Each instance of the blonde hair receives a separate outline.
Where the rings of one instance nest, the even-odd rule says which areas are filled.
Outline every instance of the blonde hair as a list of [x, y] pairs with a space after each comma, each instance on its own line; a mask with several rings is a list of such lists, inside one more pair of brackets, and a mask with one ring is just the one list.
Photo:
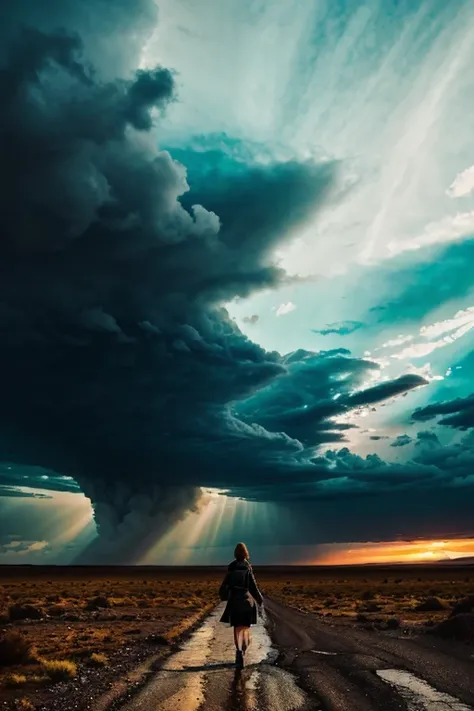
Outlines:
[[246, 545], [241, 542], [236, 545], [234, 552], [234, 556], [236, 560], [240, 562], [249, 559], [249, 552]]

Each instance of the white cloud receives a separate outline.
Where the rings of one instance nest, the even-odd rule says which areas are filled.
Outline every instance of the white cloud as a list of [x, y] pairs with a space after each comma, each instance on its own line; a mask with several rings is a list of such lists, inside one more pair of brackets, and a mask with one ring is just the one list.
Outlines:
[[452, 318], [437, 322], [420, 328], [419, 333], [419, 337], [425, 339], [432, 339], [424, 342], [413, 343], [397, 353], [392, 354], [392, 358], [402, 360], [409, 358], [419, 358], [424, 357], [430, 354], [435, 350], [451, 344], [463, 336], [474, 328], [474, 307], [471, 306], [464, 310], [458, 311]]
[[280, 304], [276, 311], [276, 315], [277, 317], [285, 315], [295, 310], [296, 306], [293, 302], [289, 301], [290, 302]]
[[413, 340], [413, 335], [406, 335], [400, 334], [395, 338], [390, 340], [383, 344], [382, 344], [381, 348], [375, 350], [379, 350], [382, 348], [389, 348], [397, 346]]
[[474, 233], [474, 211], [469, 211], [446, 217], [436, 222], [430, 223], [421, 234], [409, 240], [401, 242], [397, 242], [393, 241], [388, 244], [388, 249], [392, 257], [406, 251], [413, 251], [428, 246], [440, 243], [453, 242]]
[[457, 198], [466, 196], [473, 192], [474, 192], [474, 165], [473, 165], [457, 175], [454, 181], [446, 192], [449, 197], [453, 198]]
[[438, 322], [427, 326], [423, 326], [420, 330], [420, 334], [426, 338], [438, 337], [438, 336], [455, 331], [454, 338], [458, 337], [464, 333], [465, 328], [469, 330], [474, 327], [474, 305], [463, 310], [458, 311], [453, 318]]
[[421, 358], [431, 354], [435, 350], [440, 347], [448, 345], [442, 341], [435, 341], [437, 342], [425, 343], [420, 343], [409, 346], [398, 353], [392, 354], [392, 358], [402, 360], [409, 358]]

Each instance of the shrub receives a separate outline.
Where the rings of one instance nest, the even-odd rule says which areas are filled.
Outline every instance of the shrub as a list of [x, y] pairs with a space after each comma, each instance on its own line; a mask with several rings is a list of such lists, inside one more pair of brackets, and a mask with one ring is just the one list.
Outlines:
[[107, 597], [103, 595], [99, 595], [87, 601], [86, 606], [86, 610], [96, 610], [110, 607], [109, 601]]
[[106, 655], [102, 653], [92, 653], [89, 659], [89, 664], [92, 666], [98, 667], [102, 667], [107, 666], [108, 662], [108, 659]]
[[79, 615], [75, 614], [67, 614], [63, 616], [64, 621], [72, 621], [70, 622], [80, 621], [81, 619], [81, 617]]
[[401, 625], [401, 622], [399, 618], [394, 617], [392, 618], [387, 619], [386, 624], [387, 629], [392, 630], [398, 629]]
[[372, 591], [368, 590], [362, 593], [361, 598], [362, 600], [366, 601], [374, 599], [375, 595]]
[[455, 603], [451, 612], [449, 616], [454, 616], [460, 614], [474, 612], [474, 594], [460, 600]]
[[16, 604], [9, 607], [9, 619], [12, 621], [16, 621], [28, 619], [40, 619], [44, 616], [44, 612], [41, 608], [35, 607], [29, 604], [19, 605], [21, 604]]
[[455, 616], [447, 618], [430, 630], [432, 633], [444, 638], [450, 638], [460, 640], [470, 640], [474, 639], [474, 613], [462, 613]]
[[67, 660], [47, 660], [43, 659], [41, 662], [44, 670], [52, 682], [65, 681], [76, 677], [77, 673], [77, 666], [74, 662]]
[[431, 612], [442, 611], [446, 609], [446, 607], [436, 596], [427, 598], [416, 606], [414, 610], [421, 612]]
[[166, 646], [170, 644], [169, 640], [164, 636], [155, 634], [151, 634], [146, 638], [146, 642], [150, 644], [158, 645], [162, 646]]
[[35, 706], [28, 698], [24, 697], [21, 698], [16, 700], [15, 699], [14, 705], [15, 703], [15, 710], [18, 711], [35, 711]]
[[382, 609], [380, 605], [374, 602], [367, 602], [360, 608], [362, 612], [373, 613], [378, 612]]
[[0, 667], [10, 666], [27, 662], [31, 660], [33, 656], [33, 647], [26, 637], [15, 631], [8, 631], [0, 637]]
[[4, 686], [11, 688], [21, 686], [26, 683], [26, 676], [22, 674], [12, 673], [4, 677], [3, 682]]

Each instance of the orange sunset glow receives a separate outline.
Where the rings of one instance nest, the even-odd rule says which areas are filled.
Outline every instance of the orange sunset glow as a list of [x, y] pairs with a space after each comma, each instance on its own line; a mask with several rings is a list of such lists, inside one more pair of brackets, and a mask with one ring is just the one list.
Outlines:
[[453, 560], [474, 555], [474, 539], [452, 539], [450, 540], [429, 540], [399, 541], [372, 543], [349, 544], [347, 548], [343, 549], [327, 551], [313, 561], [314, 564], [335, 565], [365, 564], [376, 563], [410, 563], [433, 562], [452, 559]]

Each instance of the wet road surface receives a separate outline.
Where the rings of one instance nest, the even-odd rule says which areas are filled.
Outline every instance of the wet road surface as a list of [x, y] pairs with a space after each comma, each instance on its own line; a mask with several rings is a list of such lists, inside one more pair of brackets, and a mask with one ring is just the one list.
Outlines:
[[210, 711], [226, 710], [261, 711], [268, 709], [275, 711], [309, 711], [320, 708], [319, 704], [309, 701], [307, 695], [299, 689], [293, 675], [273, 665], [278, 653], [273, 648], [264, 624], [260, 623], [252, 629], [252, 642], [245, 658], [245, 668], [241, 671], [236, 669], [234, 663], [235, 653], [232, 629], [218, 621], [225, 606], [219, 605], [203, 624], [183, 646], [182, 650], [171, 656], [165, 663], [163, 667], [141, 692], [124, 707], [124, 711], [197, 711], [203, 709]]
[[440, 649], [432, 638], [409, 639], [355, 628], [335, 625], [314, 616], [295, 611], [271, 601], [266, 601], [265, 623], [252, 628], [252, 644], [246, 655], [246, 666], [241, 672], [235, 668], [232, 629], [218, 622], [224, 605], [219, 605], [179, 651], [170, 657], [142, 690], [122, 707], [122, 711], [286, 711], [450, 711], [474, 711], [474, 648], [446, 646]]

